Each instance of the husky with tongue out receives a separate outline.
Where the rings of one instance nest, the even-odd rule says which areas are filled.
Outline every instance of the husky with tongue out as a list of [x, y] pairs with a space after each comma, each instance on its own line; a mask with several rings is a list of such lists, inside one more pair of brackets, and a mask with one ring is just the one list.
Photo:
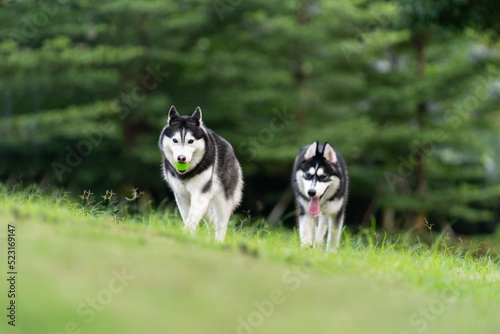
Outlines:
[[313, 144], [302, 147], [295, 160], [292, 175], [292, 183], [299, 211], [299, 227], [301, 243], [305, 246], [316, 246], [323, 249], [325, 236], [327, 231], [327, 250], [336, 251], [340, 239], [347, 200], [348, 186], [348, 176], [345, 162], [341, 156], [328, 142], [322, 145], [315, 141]]

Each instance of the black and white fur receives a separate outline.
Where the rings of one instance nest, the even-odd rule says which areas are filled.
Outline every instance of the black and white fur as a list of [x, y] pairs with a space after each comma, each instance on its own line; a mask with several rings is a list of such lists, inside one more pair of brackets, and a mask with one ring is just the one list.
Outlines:
[[339, 153], [328, 143], [321, 145], [316, 141], [312, 144], [302, 147], [295, 160], [292, 175], [292, 183], [299, 211], [299, 231], [302, 245], [323, 248], [325, 234], [328, 230], [327, 251], [336, 251], [340, 240], [348, 194], [348, 176], [345, 162]]
[[[173, 191], [180, 213], [185, 225], [185, 230], [191, 232], [195, 231], [201, 219], [205, 219], [215, 225], [215, 240], [224, 241], [230, 216], [241, 200], [243, 184], [241, 167], [236, 158], [231, 144], [211, 130], [205, 127], [202, 121], [202, 113], [199, 106], [191, 116], [180, 116], [173, 105], [169, 112], [167, 127], [163, 128], [159, 140], [159, 147], [163, 157], [163, 176]], [[189, 163], [188, 169], [184, 171], [177, 170], [174, 162]]]

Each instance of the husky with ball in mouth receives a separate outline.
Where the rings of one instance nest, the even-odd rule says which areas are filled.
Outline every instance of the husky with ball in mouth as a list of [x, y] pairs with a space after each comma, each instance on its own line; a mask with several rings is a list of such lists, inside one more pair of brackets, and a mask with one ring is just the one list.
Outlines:
[[202, 113], [199, 106], [191, 116], [180, 116], [173, 105], [169, 112], [167, 124], [162, 131], [159, 140], [159, 148], [163, 157], [163, 176], [172, 189], [186, 230], [193, 233], [196, 229], [200, 220], [204, 218], [215, 225], [215, 240], [224, 241], [230, 216], [241, 200], [243, 183], [240, 165], [236, 158], [231, 144], [211, 130], [205, 127], [202, 121]]
[[299, 211], [299, 228], [301, 243], [305, 246], [313, 246], [323, 248], [326, 231], [328, 231], [327, 242], [327, 250], [336, 252], [340, 239], [343, 223], [348, 191], [348, 176], [345, 162], [339, 153], [328, 143], [320, 145], [317, 141], [312, 144], [302, 147], [295, 161], [292, 176], [292, 183]]

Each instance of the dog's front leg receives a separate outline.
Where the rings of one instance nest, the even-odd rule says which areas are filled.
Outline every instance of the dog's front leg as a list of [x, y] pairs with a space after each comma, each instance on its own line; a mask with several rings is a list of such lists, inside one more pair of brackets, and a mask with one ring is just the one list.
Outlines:
[[344, 216], [344, 212], [340, 212], [336, 215], [329, 218], [328, 223], [329, 228], [327, 240], [327, 251], [331, 252], [336, 253], [340, 242], [343, 224]]
[[307, 214], [301, 214], [299, 217], [299, 228], [300, 238], [302, 246], [312, 246], [313, 244], [313, 239], [315, 223], [315, 219], [309, 215]]
[[214, 226], [215, 224], [215, 240], [218, 242], [222, 242], [224, 241], [230, 216], [232, 212], [231, 211], [233, 207], [231, 200], [227, 200], [223, 197], [220, 197], [214, 201], [213, 205], [213, 209], [215, 213]]
[[209, 198], [208, 194], [199, 193], [191, 194], [191, 201], [188, 216], [185, 222], [185, 230], [192, 233], [195, 231], [200, 221], [205, 214], [207, 210], [209, 203]]
[[174, 194], [176, 199], [177, 205], [183, 222], [186, 222], [187, 220], [188, 215], [190, 206], [190, 198], [185, 195], [182, 195]]
[[314, 246], [322, 250], [324, 246], [324, 241], [326, 233], [328, 226], [328, 218], [323, 215], [319, 216], [319, 221], [315, 230], [315, 244]]

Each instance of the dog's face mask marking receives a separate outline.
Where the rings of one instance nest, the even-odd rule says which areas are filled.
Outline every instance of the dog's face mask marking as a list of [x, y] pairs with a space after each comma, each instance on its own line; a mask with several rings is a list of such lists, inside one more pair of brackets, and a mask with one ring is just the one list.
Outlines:
[[162, 134], [161, 143], [161, 147], [165, 156], [171, 165], [176, 167], [176, 171], [181, 174], [185, 173], [191, 170], [200, 162], [203, 157], [203, 153], [205, 150], [205, 140], [203, 140], [204, 132], [202, 128], [202, 118], [201, 111], [198, 107], [191, 117], [184, 116], [180, 116], [173, 106], [169, 112], [168, 125]]
[[[201, 139], [195, 137], [190, 131], [189, 133], [184, 129], [181, 131], [177, 131], [170, 137], [164, 136], [163, 141], [163, 149], [168, 160], [173, 164], [177, 163], [180, 164], [190, 164], [197, 163], [202, 159], [205, 146], [205, 142]], [[178, 170], [181, 174], [183, 171]]]
[[327, 143], [321, 152], [317, 142], [311, 144], [305, 154], [304, 159], [297, 172], [297, 180], [299, 180], [299, 186], [309, 200], [309, 213], [312, 215], [317, 215], [320, 211], [320, 201], [329, 189], [336, 190], [340, 184], [340, 180], [336, 174], [333, 166], [337, 161], [335, 152], [331, 146]]

